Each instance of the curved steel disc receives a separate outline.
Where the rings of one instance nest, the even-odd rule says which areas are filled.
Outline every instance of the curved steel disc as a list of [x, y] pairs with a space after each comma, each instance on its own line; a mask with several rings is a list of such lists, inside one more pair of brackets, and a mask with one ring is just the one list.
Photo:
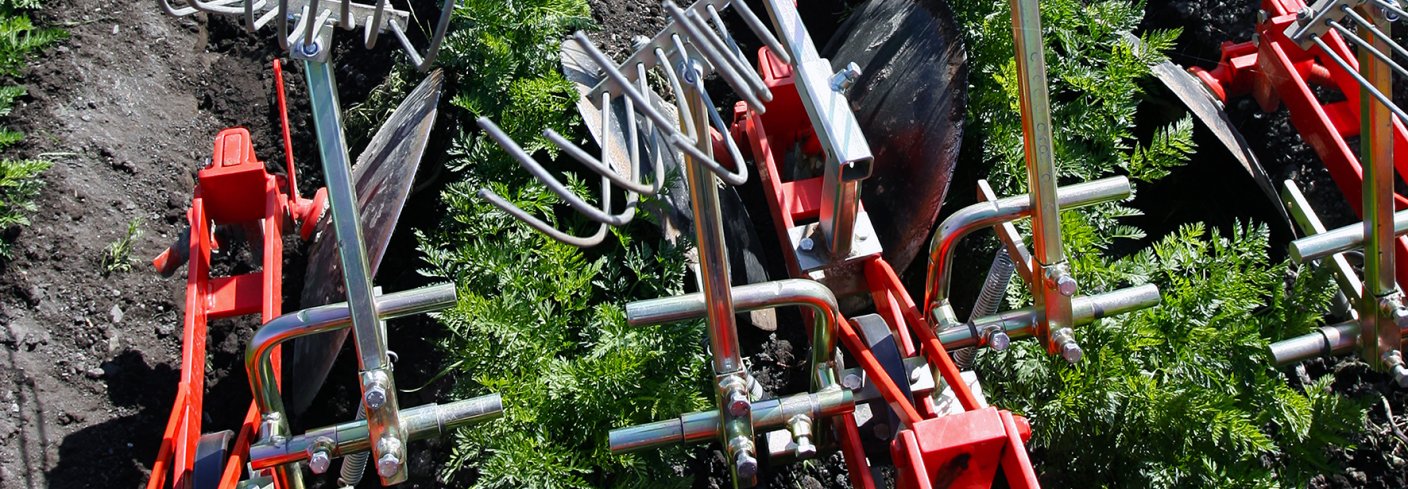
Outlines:
[[[378, 268], [415, 179], [415, 174], [435, 121], [444, 75], [438, 70], [428, 76], [408, 95], [376, 133], [354, 165], [353, 173], [365, 246], [373, 275]], [[296, 415], [308, 407], [326, 378], [349, 330], [345, 329], [337, 332], [296, 339], [286, 351], [283, 371], [287, 373], [283, 384], [290, 411]], [[310, 248], [301, 305], [306, 308], [345, 300], [345, 287], [335, 237], [330, 230], [330, 218], [325, 217], [318, 223], [314, 241]]]
[[966, 53], [948, 5], [942, 0], [894, 0], [868, 2], [856, 10], [822, 51], [837, 68], [855, 61], [863, 73], [848, 95], [875, 158], [872, 176], [863, 183], [862, 200], [884, 248], [884, 257], [901, 274], [925, 245], [935, 224], [954, 171], [962, 137], [968, 71]]

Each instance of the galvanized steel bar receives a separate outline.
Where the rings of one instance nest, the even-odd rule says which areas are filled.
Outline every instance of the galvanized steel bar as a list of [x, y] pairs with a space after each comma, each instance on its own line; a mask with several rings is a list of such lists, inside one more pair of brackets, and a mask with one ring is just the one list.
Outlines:
[[[722, 428], [718, 410], [684, 414], [676, 419], [612, 430], [608, 437], [610, 450], [616, 455], [648, 449], [708, 440], [717, 435]], [[823, 419], [854, 411], [853, 392], [838, 386], [820, 392], [799, 394], [779, 399], [760, 401], [753, 405], [753, 420], [752, 429], [760, 431], [782, 426], [795, 415], [803, 414], [815, 419]]]
[[[1363, 193], [1363, 228], [1366, 239], [1364, 267], [1364, 295], [1359, 312], [1362, 327], [1360, 341], [1361, 357], [1373, 367], [1382, 371], [1392, 366], [1385, 363], [1384, 355], [1397, 354], [1401, 341], [1398, 327], [1389, 316], [1391, 310], [1388, 306], [1399, 294], [1394, 274], [1394, 232], [1393, 227], [1394, 183], [1393, 153], [1394, 123], [1389, 105], [1377, 103], [1370, 92], [1392, 93], [1392, 72], [1389, 65], [1372, 53], [1386, 51], [1391, 40], [1379, 37], [1365, 28], [1360, 30], [1361, 46], [1375, 48], [1358, 50], [1359, 65], [1363, 76], [1369, 83], [1361, 88], [1361, 157], [1364, 172]], [[1376, 26], [1379, 32], [1391, 35], [1390, 25], [1381, 12], [1363, 12]]]
[[[937, 336], [944, 348], [949, 350], [960, 348], [979, 346], [981, 333], [991, 328], [1001, 328], [1012, 339], [1036, 336], [1034, 326], [1039, 322], [1040, 314], [1039, 309], [1028, 307], [979, 318], [963, 324], [946, 328], [938, 332]], [[1157, 305], [1161, 300], [1157, 286], [1149, 284], [1088, 296], [1079, 296], [1073, 299], [1073, 325], [1087, 324], [1095, 320], [1127, 313]]]
[[1323, 356], [1347, 355], [1357, 347], [1361, 328], [1357, 321], [1350, 320], [1332, 325], [1322, 327], [1311, 333], [1273, 343], [1269, 349], [1276, 366], [1284, 366]]

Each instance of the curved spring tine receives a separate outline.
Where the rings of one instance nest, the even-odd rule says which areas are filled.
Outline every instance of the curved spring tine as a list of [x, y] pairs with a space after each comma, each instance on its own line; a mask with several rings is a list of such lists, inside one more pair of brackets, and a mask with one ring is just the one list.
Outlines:
[[418, 71], [422, 72], [426, 71], [437, 57], [442, 42], [445, 37], [457, 0], [443, 0], [444, 4], [434, 33], [431, 38], [426, 54], [422, 57], [416, 50], [400, 27], [395, 22], [391, 23], [391, 30]]
[[190, 0], [190, 5], [201, 11], [209, 13], [225, 15], [240, 15], [244, 13], [244, 7], [240, 5], [230, 6], [240, 1], [238, 0], [217, 0], [208, 2], [204, 2], [199, 0]]
[[1374, 0], [1374, 3], [1378, 5], [1382, 8], [1395, 15], [1399, 16], [1399, 18], [1408, 18], [1408, 12], [1406, 12], [1395, 3], [1397, 2], [1382, 0]]
[[[386, 5], [389, 0], [378, 0], [372, 17], [365, 29], [364, 45], [368, 49], [373, 49], [379, 39], [380, 27]], [[444, 0], [448, 3], [453, 3], [453, 0]]]
[[[630, 133], [630, 149], [633, 168], [640, 168], [640, 147], [639, 134], [654, 134], [654, 124], [648, 119], [644, 120], [644, 129], [638, 129], [635, 119], [633, 102], [627, 97], [627, 126]], [[653, 159], [653, 177], [651, 195], [658, 194], [663, 187], [665, 178], [665, 174], [663, 157], [657, 153]], [[647, 73], [644, 63], [638, 63], [636, 67], [638, 84], [641, 91], [649, 90], [646, 83]]]
[[[1342, 5], [1341, 10], [1361, 29], [1366, 29], [1377, 38], [1384, 39], [1391, 39], [1391, 37], [1379, 29], [1372, 23], [1354, 11], [1355, 10], [1347, 5]], [[1408, 58], [1408, 50], [1396, 42], [1387, 42], [1388, 46], [1398, 54], [1404, 58]]]
[[[655, 191], [652, 187], [622, 176], [607, 164], [598, 159], [567, 140], [554, 130], [545, 129], [543, 135], [567, 154], [580, 162], [596, 173], [631, 192], [640, 193], [650, 193]], [[609, 139], [612, 133], [610, 127], [610, 117], [611, 109], [609, 92], [602, 92], [602, 108], [601, 133], [604, 141]], [[628, 124], [626, 131], [634, 132]], [[632, 172], [637, 169], [632, 165]], [[609, 145], [603, 144], [603, 148]]]
[[[517, 207], [491, 190], [484, 188], [478, 191], [477, 195], [501, 210], [507, 213], [538, 231], [545, 234], [554, 239], [567, 244], [583, 248], [594, 246], [601, 243], [607, 234], [607, 225], [601, 223], [593, 235], [582, 237], [564, 233]], [[609, 205], [610, 201], [609, 188], [603, 180], [604, 203]]]
[[1310, 38], [1322, 51], [1328, 57], [1342, 69], [1346, 71], [1355, 81], [1380, 103], [1390, 110], [1395, 117], [1404, 124], [1408, 124], [1408, 115], [1387, 96], [1378, 90], [1325, 43], [1319, 36], [1313, 34]]
[[[310, 46], [314, 44], [314, 34], [321, 28], [316, 26], [318, 23], [309, 23], [304, 25], [303, 40], [304, 46]], [[319, 6], [319, 0], [308, 0], [307, 9], [304, 14], [304, 17], [310, 16], [319, 17], [321, 13]]]
[[[665, 73], [675, 95], [674, 100], [680, 119], [683, 123], [683, 132], [687, 134], [698, 134], [693, 124], [693, 116], [690, 108], [683, 98], [683, 87], [679, 79], [674, 66], [662, 49], [657, 47], [656, 52], [658, 59], [663, 60], [660, 67]], [[687, 55], [684, 46], [679, 37], [671, 35], [672, 39], [680, 56], [679, 64], [688, 62]]]
[[[1393, 71], [1404, 77], [1408, 77], [1408, 70], [1393, 60], [1391, 56], [1377, 49], [1344, 26], [1332, 20], [1327, 20], [1326, 23], [1341, 34], [1341, 36], [1349, 40], [1359, 48], [1378, 58]], [[1396, 45], [1390, 42], [1389, 45]]]
[[177, 7], [170, 2], [170, 0], [158, 0], [159, 5], [166, 14], [177, 17], [181, 17], [191, 15], [200, 11], [188, 4], [186, 7]]
[[351, 30], [355, 25], [351, 18], [350, 9], [351, 0], [342, 0], [341, 6], [341, 10], [339, 18], [339, 24], [345, 29]]
[[[568, 205], [579, 211], [584, 216], [597, 222], [613, 226], [621, 226], [630, 222], [634, 218], [635, 206], [629, 192], [627, 210], [620, 214], [609, 214], [609, 207], [596, 208], [566, 187], [491, 121], [482, 117], [477, 120], [480, 127], [527, 170], [546, 186], [550, 190], [566, 201]], [[607, 183], [609, 193], [609, 180], [603, 177], [603, 182]], [[603, 196], [603, 205], [609, 202]]]
[[734, 69], [732, 60], [720, 51], [721, 46], [712, 43], [713, 32], [706, 27], [702, 28], [695, 23], [697, 19], [688, 15], [670, 0], [664, 3], [673, 18], [685, 31], [694, 45], [699, 47], [702, 55], [713, 65], [716, 72], [720, 74], [736, 93], [753, 107], [759, 107], [763, 105], [749, 85]]
[[307, 25], [311, 22], [308, 7], [305, 5], [302, 9], [297, 22], [293, 28], [293, 32], [289, 34], [285, 41], [287, 45], [293, 45], [299, 36], [301, 35], [298, 33], [304, 31]]
[[[752, 87], [759, 96], [762, 102], [770, 102], [773, 97], [771, 92], [754, 68], [749, 65], [741, 50], [736, 43], [714, 6], [707, 4], [706, 9], [716, 28], [718, 37], [713, 40], [721, 47], [724, 55], [728, 57], [734, 67]], [[708, 31], [712, 38], [716, 31]]]
[[255, 21], [254, 28], [256, 31], [264, 27], [278, 15], [277, 9], [269, 9], [264, 12], [264, 14]]
[[279, 4], [276, 17], [278, 28], [278, 35], [276, 36], [282, 50], [287, 51], [289, 47], [288, 8], [288, 0], [279, 0]]
[[777, 58], [790, 65], [792, 61], [790, 54], [786, 51], [778, 40], [748, 6], [746, 1], [732, 2], [732, 5], [749, 28], [754, 32]]
[[[714, 128], [722, 134], [726, 148], [737, 169], [733, 171], [728, 170], [692, 144], [685, 145], [683, 140], [677, 138], [671, 140], [671, 145], [690, 154], [700, 164], [713, 173], [726, 183], [735, 186], [741, 185], [747, 181], [748, 174], [744, 160], [736, 144], [729, 135], [729, 130], [704, 88], [702, 79], [698, 75], [698, 70], [690, 69], [684, 76], [685, 81], [692, 84], [699, 93]], [[705, 127], [699, 137], [708, 138], [712, 143], [712, 138]]]
[[615, 68], [615, 64], [592, 43], [583, 32], [578, 31], [574, 36], [583, 47], [587, 55], [602, 68], [603, 73], [618, 86], [623, 94], [632, 99], [640, 112], [652, 120], [664, 132], [670, 136], [676, 136], [680, 133], [675, 129], [675, 123], [671, 121], [652, 107], [649, 98], [635, 89], [632, 84], [620, 71]]

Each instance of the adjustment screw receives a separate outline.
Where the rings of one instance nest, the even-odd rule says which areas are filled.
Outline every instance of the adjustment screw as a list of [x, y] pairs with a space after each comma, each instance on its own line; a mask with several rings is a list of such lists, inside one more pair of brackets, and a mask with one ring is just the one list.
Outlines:
[[1073, 340], [1065, 341], [1061, 346], [1061, 356], [1069, 363], [1074, 364], [1079, 362], [1083, 356], [1083, 351], [1079, 345]]
[[835, 91], [843, 93], [849, 91], [861, 75], [861, 71], [857, 63], [851, 62], [844, 68], [833, 75], [830, 80], [831, 88]]
[[1310, 21], [1315, 14], [1314, 10], [1311, 7], [1307, 6], [1295, 14], [1298, 22], [1306, 22]]
[[308, 466], [312, 473], [322, 475], [329, 469], [331, 462], [331, 458], [326, 449], [319, 448], [311, 451], [308, 460]]
[[747, 415], [751, 409], [751, 405], [747, 396], [742, 389], [733, 389], [729, 391], [727, 405], [729, 412], [732, 416], [739, 417]]
[[756, 458], [751, 454], [749, 450], [739, 450], [736, 456], [735, 463], [737, 476], [742, 479], [751, 479], [757, 475], [758, 463]]
[[803, 436], [796, 439], [797, 446], [796, 451], [796, 457], [805, 459], [814, 457], [817, 453], [817, 449], [810, 439], [810, 436]]
[[849, 390], [856, 390], [862, 388], [862, 380], [859, 375], [853, 374], [846, 374], [841, 381], [843, 387]]

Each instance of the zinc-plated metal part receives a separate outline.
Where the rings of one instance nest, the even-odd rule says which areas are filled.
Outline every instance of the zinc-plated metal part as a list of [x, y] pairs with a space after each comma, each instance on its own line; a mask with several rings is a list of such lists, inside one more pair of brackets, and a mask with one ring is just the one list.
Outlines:
[[[993, 328], [1003, 330], [1010, 339], [1033, 337], [1035, 333], [1034, 327], [1041, 313], [1033, 306], [979, 318], [965, 323], [938, 323], [938, 338], [945, 349], [951, 349], [978, 346], [983, 331]], [[1161, 300], [1157, 286], [1149, 284], [1104, 293], [1073, 298], [1073, 326], [1084, 325], [1098, 319], [1124, 314], [1157, 305]], [[935, 317], [942, 317], [941, 313], [935, 312]]]
[[[384, 400], [381, 408], [368, 412], [367, 423], [375, 438], [391, 437], [404, 446], [404, 436], [399, 427], [399, 409], [387, 351], [385, 334], [381, 327], [375, 303], [370, 269], [352, 177], [341, 117], [341, 111], [333, 71], [327, 64], [315, 61], [306, 61], [305, 68], [310, 101], [328, 193], [328, 199], [343, 272], [347, 303], [351, 314], [354, 345], [356, 349], [364, 400], [380, 388]], [[381, 477], [382, 485], [402, 483], [407, 477], [406, 471], [402, 469]], [[373, 456], [380, 461], [384, 455], [374, 447]]]
[[[427, 76], [396, 108], [372, 137], [366, 148], [358, 157], [352, 170], [362, 234], [372, 277], [377, 273], [416, 178], [417, 171], [435, 121], [444, 78], [442, 72], [436, 71]], [[292, 343], [285, 354], [285, 386], [291, 414], [297, 416], [309, 406], [323, 385], [347, 337], [347, 329], [336, 333], [300, 339]], [[318, 238], [309, 246], [307, 268], [300, 303], [304, 308], [345, 300], [342, 268], [331, 220], [322, 218], [316, 225], [314, 235]]]
[[1035, 280], [1031, 282], [1033, 298], [1037, 308], [1044, 311], [1037, 328], [1037, 335], [1044, 342], [1048, 352], [1067, 351], [1064, 343], [1057, 343], [1051, 333], [1071, 326], [1072, 308], [1070, 295], [1061, 293], [1057, 285], [1069, 273], [1065, 268], [1065, 256], [1062, 246], [1058, 198], [1049, 101], [1047, 88], [1045, 58], [1038, 0], [1010, 0], [1016, 55], [1016, 64], [1029, 192], [1032, 210], [1034, 264], [1048, 280]]
[[[612, 453], [619, 454], [673, 445], [706, 441], [716, 438], [721, 429], [721, 416], [717, 410], [684, 414], [678, 418], [642, 425], [612, 430], [609, 434], [608, 441]], [[753, 426], [755, 430], [762, 431], [783, 426], [796, 415], [803, 414], [814, 420], [824, 419], [851, 412], [855, 409], [851, 390], [834, 387], [814, 393], [802, 393], [778, 399], [763, 400], [753, 404]]]
[[[264, 421], [259, 434], [261, 442], [275, 442], [287, 436], [288, 426], [275, 372], [270, 358], [275, 347], [294, 338], [338, 330], [351, 326], [352, 314], [347, 302], [310, 308], [280, 316], [261, 326], [247, 345], [245, 362], [255, 403]], [[451, 283], [377, 296], [375, 301], [382, 320], [440, 310], [455, 303], [455, 288]], [[285, 465], [274, 466], [274, 477], [284, 487], [302, 487], [301, 474]]]
[[[366, 420], [355, 421], [312, 429], [301, 435], [289, 437], [281, 443], [257, 443], [250, 446], [249, 466], [255, 470], [289, 465], [303, 461], [308, 457], [309, 448], [320, 440], [327, 440], [327, 449], [330, 457], [349, 457], [356, 454], [368, 452], [372, 447]], [[481, 423], [501, 417], [503, 413], [502, 399], [498, 393], [441, 404], [429, 404], [403, 410], [401, 429], [408, 433], [408, 439], [413, 441], [441, 437], [458, 428]]]
[[[829, 288], [815, 281], [803, 279], [787, 279], [776, 281], [732, 287], [733, 308], [737, 312], [748, 312], [763, 309], [791, 306], [809, 307], [814, 319], [811, 358], [812, 379], [811, 390], [819, 391], [836, 383], [833, 367], [838, 337], [837, 317], [840, 313], [835, 296]], [[628, 303], [625, 308], [627, 323], [633, 326], [656, 325], [699, 318], [705, 315], [708, 306], [702, 292], [678, 296], [645, 300]]]
[[[718, 73], [753, 110], [762, 113], [773, 95], [739, 49], [718, 12], [732, 6], [767, 46], [782, 46], [744, 4], [725, 0], [700, 0], [684, 8], [667, 1], [664, 6], [672, 21], [653, 37], [636, 41], [636, 51], [620, 65], [603, 54], [585, 34], [578, 32], [564, 49], [565, 67], [576, 82], [599, 80], [583, 94], [588, 103], [578, 105], [592, 113], [593, 133], [603, 151], [596, 157], [549, 129], [543, 135], [565, 153], [602, 177], [598, 207], [590, 204], [593, 199], [573, 194], [518, 144], [487, 119], [477, 121], [496, 142], [571, 207], [601, 225], [591, 235], [577, 236], [557, 229], [486, 188], [478, 195], [539, 231], [568, 244], [581, 247], [597, 245], [607, 237], [606, 226], [621, 226], [633, 220], [639, 195], [660, 193], [664, 179], [664, 151], [682, 153], [729, 185], [740, 185], [748, 179], [741, 150], [730, 136], [720, 141], [733, 165], [732, 170], [711, 154], [711, 128], [727, 136], [729, 128], [702, 85], [707, 74]], [[664, 73], [676, 104], [676, 118], [655, 107], [666, 98], [657, 95], [646, 78], [653, 69]], [[611, 195], [617, 188], [625, 194], [625, 209], [618, 213], [612, 210]], [[652, 168], [654, 177], [648, 184], [641, 178]], [[652, 147], [657, 141], [665, 146]]]
[[1270, 345], [1269, 349], [1275, 364], [1279, 367], [1319, 357], [1347, 354], [1357, 348], [1360, 325], [1356, 319], [1319, 328], [1315, 331], [1304, 335], [1276, 342]]
[[[1357, 223], [1334, 229], [1314, 234], [1292, 241], [1289, 247], [1290, 257], [1296, 264], [1319, 260], [1348, 251], [1363, 247], [1365, 242], [1365, 235], [1362, 223]], [[1408, 210], [1396, 212], [1393, 216], [1393, 230], [1396, 235], [1408, 234]]]
[[[1362, 326], [1360, 344], [1362, 357], [1373, 367], [1380, 370], [1390, 370], [1403, 364], [1398, 352], [1402, 339], [1397, 325], [1389, 316], [1389, 312], [1402, 308], [1401, 296], [1394, 277], [1393, 222], [1394, 200], [1394, 123], [1391, 113], [1391, 103], [1377, 104], [1368, 96], [1371, 92], [1392, 93], [1392, 72], [1389, 66], [1397, 66], [1382, 53], [1392, 41], [1376, 36], [1366, 29], [1359, 32], [1358, 62], [1364, 79], [1370, 83], [1361, 84], [1361, 140], [1364, 177], [1363, 190], [1363, 228], [1366, 239], [1364, 267], [1364, 295], [1361, 301], [1360, 319]], [[1389, 23], [1378, 11], [1369, 16], [1380, 33], [1391, 34]]]
[[308, 456], [307, 463], [311, 472], [320, 475], [326, 472], [331, 467], [331, 452], [333, 448], [333, 442], [330, 438], [324, 437], [318, 437], [307, 449]]
[[[861, 181], [869, 177], [872, 171], [873, 154], [845, 96], [845, 87], [832, 83], [834, 72], [829, 61], [820, 57], [793, 2], [789, 0], [768, 0], [765, 4], [786, 48], [795, 60], [793, 79], [808, 117], [827, 158], [823, 172], [822, 193], [819, 221], [831, 258], [839, 260], [849, 257], [854, 238], [856, 217], [859, 210]], [[859, 66], [854, 66], [854, 75], [843, 75], [843, 79], [859, 77]]]
[[[946, 218], [939, 226], [931, 242], [928, 268], [926, 294], [923, 309], [927, 312], [947, 300], [953, 252], [961, 239], [975, 231], [1007, 222], [1033, 214], [1033, 205], [1028, 195], [1019, 195], [988, 202], [982, 202], [965, 207]], [[1075, 208], [1122, 199], [1131, 193], [1130, 181], [1124, 176], [1117, 176], [1058, 188], [1055, 196], [1061, 208]], [[1037, 271], [1033, 271], [1034, 279]]]
[[[371, 5], [345, 0], [220, 0], [212, 1], [190, 0], [182, 7], [170, 0], [159, 0], [158, 4], [166, 14], [174, 16], [186, 16], [198, 13], [240, 17], [246, 30], [253, 32], [275, 23], [274, 34], [282, 49], [301, 59], [325, 62], [329, 59], [333, 31], [337, 29], [347, 30], [362, 29], [363, 44], [369, 49], [374, 47], [382, 33], [389, 32], [394, 36], [412, 64], [420, 71], [426, 71], [433, 62], [446, 35], [457, 0], [447, 0], [443, 2], [434, 30], [427, 37], [427, 46], [423, 52], [411, 42], [406, 33], [412, 26], [409, 4], [403, 10], [392, 6], [390, 0], [377, 0]], [[288, 27], [290, 22], [296, 25], [292, 28]]]
[[[1285, 180], [1282, 196], [1291, 217], [1306, 238], [1323, 235], [1328, 232], [1297, 185], [1291, 180]], [[1345, 257], [1337, 252], [1328, 256], [1329, 262], [1325, 265], [1330, 267], [1342, 293], [1348, 298], [1351, 304], [1357, 304], [1363, 294], [1362, 284]], [[1298, 263], [1305, 261], [1300, 256], [1296, 245], [1297, 241], [1292, 243], [1291, 254]], [[1351, 234], [1358, 232], [1362, 238], [1362, 226], [1350, 226], [1343, 229]], [[1408, 231], [1408, 212], [1404, 212], [1402, 218], [1404, 229]], [[1395, 233], [1398, 229], [1399, 215], [1395, 214]]]

